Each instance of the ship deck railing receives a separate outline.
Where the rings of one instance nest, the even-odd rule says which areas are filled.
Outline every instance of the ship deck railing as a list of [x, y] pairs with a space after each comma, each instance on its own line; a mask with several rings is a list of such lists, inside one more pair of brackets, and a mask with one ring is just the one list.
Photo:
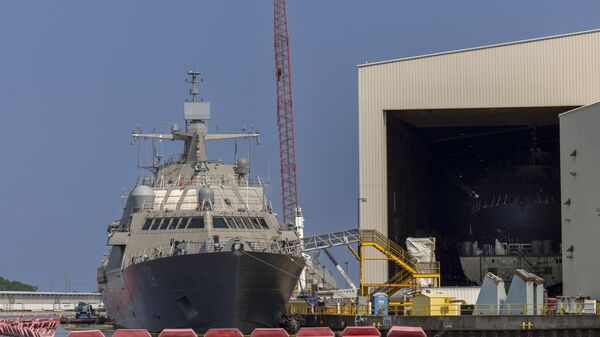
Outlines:
[[[203, 241], [189, 241], [185, 240], [179, 241], [174, 241], [170, 244], [156, 246], [144, 249], [134, 254], [125, 262], [123, 267], [130, 265], [149, 261], [157, 259], [181, 255], [188, 255], [206, 253], [214, 253], [230, 251], [230, 247], [225, 246], [231, 242], [230, 238], [224, 242], [215, 242], [213, 238]], [[237, 242], [244, 244], [244, 250], [250, 252], [263, 252], [278, 253], [296, 256], [301, 256], [301, 250], [290, 250], [285, 241], [280, 241], [256, 238], [250, 239], [233, 239]]]
[[560, 255], [560, 253], [553, 248], [545, 248], [540, 242], [537, 246], [531, 243], [514, 243], [500, 242], [498, 247], [494, 245], [489, 245], [488, 251], [485, 248], [478, 253], [471, 252], [470, 254], [463, 254], [463, 256], [479, 256], [483, 257], [490, 256], [549, 256]]
[[[216, 202], [209, 207], [203, 209], [197, 201], [186, 201], [178, 202], [175, 207], [169, 207], [169, 204], [162, 203], [158, 204], [151, 202], [144, 201], [143, 203], [142, 210], [151, 213], [170, 213], [174, 211], [193, 214], [205, 210], [229, 212], [247, 213], [268, 211], [269, 209], [267, 204], [260, 199], [254, 198], [249, 198], [246, 200], [229, 201], [229, 205], [221, 195]], [[240, 215], [231, 215], [235, 217]]]
[[229, 175], [221, 174], [223, 175], [208, 174], [205, 176], [195, 176], [186, 178], [181, 176], [174, 179], [165, 180], [167, 179], [158, 178], [155, 185], [162, 187], [172, 187], [197, 186], [205, 185], [212, 186], [217, 186], [226, 185], [240, 187], [265, 187], [269, 185], [262, 181], [259, 176], [247, 176], [241, 179], [234, 175]]

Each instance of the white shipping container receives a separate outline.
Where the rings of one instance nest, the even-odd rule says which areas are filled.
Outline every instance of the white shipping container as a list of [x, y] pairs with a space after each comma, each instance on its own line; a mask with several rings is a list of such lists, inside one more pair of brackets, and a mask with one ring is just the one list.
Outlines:
[[454, 297], [458, 300], [463, 300], [466, 304], [470, 304], [472, 305], [476, 304], [480, 291], [481, 287], [477, 286], [467, 287], [458, 286], [454, 287], [451, 286], [447, 287], [433, 288], [434, 291], [439, 292], [446, 295]]
[[[433, 293], [439, 293], [453, 297], [457, 300], [461, 300], [465, 302], [465, 304], [469, 304], [473, 305], [476, 304], [481, 288], [480, 286], [447, 286], [449, 287], [431, 288], [421, 288], [420, 291], [423, 292], [429, 291]], [[401, 301], [405, 299], [402, 291], [403, 290], [399, 291], [390, 298], [390, 302]], [[408, 287], [406, 290], [408, 291]]]

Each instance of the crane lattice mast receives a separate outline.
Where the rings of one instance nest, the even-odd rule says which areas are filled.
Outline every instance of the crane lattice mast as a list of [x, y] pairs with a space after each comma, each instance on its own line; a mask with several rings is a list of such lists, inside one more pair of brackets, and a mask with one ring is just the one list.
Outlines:
[[290, 52], [286, 8], [286, 0], [274, 0], [274, 43], [276, 75], [277, 107], [277, 120], [279, 136], [281, 177], [282, 201], [283, 224], [294, 225], [298, 207], [295, 148], [294, 133], [294, 119], [292, 107], [291, 80]]

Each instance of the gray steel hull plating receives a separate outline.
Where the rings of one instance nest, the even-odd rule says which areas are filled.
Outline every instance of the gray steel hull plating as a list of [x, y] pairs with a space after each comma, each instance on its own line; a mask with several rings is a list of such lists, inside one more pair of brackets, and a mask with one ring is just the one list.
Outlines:
[[107, 272], [107, 282], [103, 291], [105, 307], [117, 327], [130, 328], [143, 328], [156, 332], [169, 328], [192, 328], [199, 332], [203, 332], [210, 328], [236, 327], [245, 333], [251, 332], [256, 327], [275, 327], [283, 313], [305, 263], [303, 259], [280, 254], [253, 252], [220, 252], [166, 257], [129, 266], [123, 271]]

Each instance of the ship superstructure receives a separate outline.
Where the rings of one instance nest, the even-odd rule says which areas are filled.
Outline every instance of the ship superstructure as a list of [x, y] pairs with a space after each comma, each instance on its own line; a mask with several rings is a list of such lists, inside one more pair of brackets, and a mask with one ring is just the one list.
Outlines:
[[233, 165], [209, 159], [205, 142], [213, 140], [259, 137], [258, 133], [226, 134], [209, 134], [207, 124], [211, 114], [210, 103], [198, 100], [197, 84], [199, 73], [190, 70], [191, 100], [184, 102], [185, 130], [180, 130], [175, 124], [169, 133], [154, 134], [132, 133], [134, 139], [180, 140], [184, 143], [183, 153], [152, 168], [152, 176], [140, 178], [128, 197], [122, 217], [108, 226], [108, 253], [98, 271], [98, 282], [108, 314], [113, 318], [116, 326], [128, 328], [144, 328], [154, 331], [170, 328], [191, 327], [201, 332], [213, 327], [236, 327], [247, 333], [257, 327], [270, 327], [277, 324], [305, 265], [301, 252], [288, 247], [287, 242], [298, 240], [297, 234], [288, 226], [280, 226], [267, 198], [264, 185], [259, 178], [250, 176], [250, 161], [238, 157]]

